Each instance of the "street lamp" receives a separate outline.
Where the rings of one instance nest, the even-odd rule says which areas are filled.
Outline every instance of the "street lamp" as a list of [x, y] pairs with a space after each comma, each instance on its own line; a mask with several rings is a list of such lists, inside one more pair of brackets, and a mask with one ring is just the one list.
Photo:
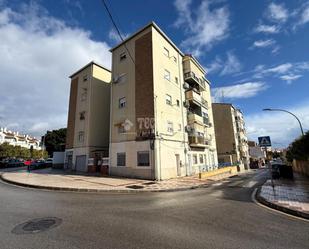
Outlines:
[[304, 134], [304, 133], [302, 125], [298, 117], [294, 114], [286, 110], [280, 109], [266, 108], [262, 110], [265, 111], [280, 111], [288, 113], [296, 118], [300, 126], [301, 132], [303, 136]]

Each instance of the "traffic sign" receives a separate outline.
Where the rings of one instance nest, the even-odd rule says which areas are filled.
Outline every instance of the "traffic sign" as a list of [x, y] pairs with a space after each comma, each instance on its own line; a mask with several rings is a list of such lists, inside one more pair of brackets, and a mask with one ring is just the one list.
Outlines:
[[271, 141], [269, 136], [265, 136], [261, 137], [258, 137], [259, 145], [261, 147], [270, 147], [271, 145]]

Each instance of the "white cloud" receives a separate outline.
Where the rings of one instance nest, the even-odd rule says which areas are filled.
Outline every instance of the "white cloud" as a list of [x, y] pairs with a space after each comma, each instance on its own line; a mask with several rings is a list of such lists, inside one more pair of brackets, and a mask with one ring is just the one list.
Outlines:
[[90, 33], [82, 29], [70, 27], [64, 22], [49, 15], [45, 9], [35, 4], [30, 4], [17, 11], [6, 7], [0, 8], [0, 72], [1, 76], [0, 107], [1, 124], [19, 123], [19, 129], [30, 131], [36, 136], [40, 135], [47, 129], [66, 127], [70, 80], [68, 76], [92, 60], [97, 61], [110, 68], [111, 57], [107, 43], [92, 41]]
[[223, 68], [220, 74], [223, 75], [239, 72], [241, 70], [242, 66], [238, 59], [232, 52], [228, 52], [227, 55], [226, 63], [223, 66]]
[[303, 76], [301, 75], [287, 74], [288, 75], [284, 75], [280, 76], [281, 79], [285, 81], [289, 84], [293, 83], [291, 82], [294, 81], [300, 78], [301, 77]]
[[[301, 135], [300, 131], [300, 127], [296, 119], [292, 116], [286, 113], [280, 112], [262, 112], [262, 109], [261, 112], [245, 116], [246, 125], [247, 129], [247, 133], [250, 139], [256, 141], [257, 137], [261, 136], [270, 135], [274, 147], [281, 147], [286, 146], [292, 142], [296, 138]], [[297, 106], [283, 107], [282, 108], [290, 111], [298, 116], [302, 123], [304, 130], [308, 130], [309, 126], [309, 102], [307, 102]], [[265, 106], [265, 108], [276, 108], [271, 106]]]
[[283, 63], [285, 64], [278, 65], [278, 66], [267, 69], [263, 72], [267, 73], [278, 73], [280, 74], [288, 72], [292, 67], [293, 65], [290, 63]]
[[271, 3], [268, 7], [266, 14], [269, 19], [278, 22], [285, 22], [288, 18], [288, 11], [283, 4], [281, 4]]
[[305, 24], [309, 22], [309, 4], [308, 4], [301, 14], [300, 23], [301, 24]]
[[178, 13], [178, 17], [174, 25], [186, 31], [188, 37], [183, 41], [181, 45], [192, 53], [196, 56], [202, 55], [203, 50], [209, 49], [216, 43], [228, 37], [229, 33], [230, 14], [227, 6], [217, 7], [213, 6], [219, 2], [217, 1], [203, 0], [199, 6], [195, 10], [191, 0], [176, 0], [174, 4]]
[[268, 25], [260, 24], [255, 28], [255, 32], [260, 33], [268, 33], [270, 34], [279, 33], [280, 30], [278, 26], [274, 25]]
[[[111, 41], [115, 43], [119, 43], [121, 42], [121, 38], [120, 38], [118, 33], [114, 30], [116, 29], [111, 29], [108, 34], [108, 36]], [[128, 34], [121, 34], [122, 38], [125, 39], [130, 35]]]
[[242, 64], [241, 63], [235, 54], [231, 51], [230, 51], [226, 53], [226, 56], [223, 60], [221, 56], [216, 56], [214, 60], [207, 66], [206, 67], [208, 73], [212, 73], [220, 71], [220, 75], [226, 75], [235, 73], [239, 72], [242, 68]]
[[224, 95], [224, 98], [232, 99], [249, 98], [255, 96], [262, 91], [266, 90], [269, 87], [263, 82], [247, 82], [243, 83], [230, 86], [221, 87], [213, 88], [212, 90], [212, 94], [214, 102], [218, 102]]
[[272, 39], [269, 39], [265, 40], [259, 40], [254, 42], [253, 45], [254, 47], [263, 48], [271, 46], [275, 44], [275, 41]]

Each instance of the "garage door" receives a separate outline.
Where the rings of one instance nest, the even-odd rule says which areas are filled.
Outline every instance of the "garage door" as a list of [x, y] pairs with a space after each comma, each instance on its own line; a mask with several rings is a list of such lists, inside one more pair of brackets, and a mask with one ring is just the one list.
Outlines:
[[76, 156], [76, 164], [75, 162], [76, 168], [75, 166], [76, 171], [86, 171], [86, 155], [82, 155], [80, 156]]

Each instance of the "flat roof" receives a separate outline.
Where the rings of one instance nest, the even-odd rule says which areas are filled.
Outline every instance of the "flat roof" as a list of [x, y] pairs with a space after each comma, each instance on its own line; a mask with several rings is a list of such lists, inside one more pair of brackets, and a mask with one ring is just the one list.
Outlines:
[[227, 105], [232, 107], [233, 109], [238, 111], [243, 114], [243, 111], [242, 113], [241, 109], [235, 107], [233, 104], [229, 103], [211, 103], [214, 105]]
[[116, 49], [125, 43], [132, 39], [139, 34], [145, 30], [150, 27], [154, 27], [171, 45], [183, 56], [184, 56], [184, 54], [170, 39], [158, 26], [154, 21], [151, 21], [151, 22], [142, 28], [137, 31], [127, 38], [125, 40], [114, 47], [110, 49], [110, 52], [114, 51]]
[[94, 64], [95, 65], [111, 73], [111, 70], [110, 70], [105, 67], [94, 61], [92, 61], [90, 62], [83, 67], [81, 68], [77, 71], [68, 77], [71, 78], [82, 71], [83, 70], [88, 67]]

